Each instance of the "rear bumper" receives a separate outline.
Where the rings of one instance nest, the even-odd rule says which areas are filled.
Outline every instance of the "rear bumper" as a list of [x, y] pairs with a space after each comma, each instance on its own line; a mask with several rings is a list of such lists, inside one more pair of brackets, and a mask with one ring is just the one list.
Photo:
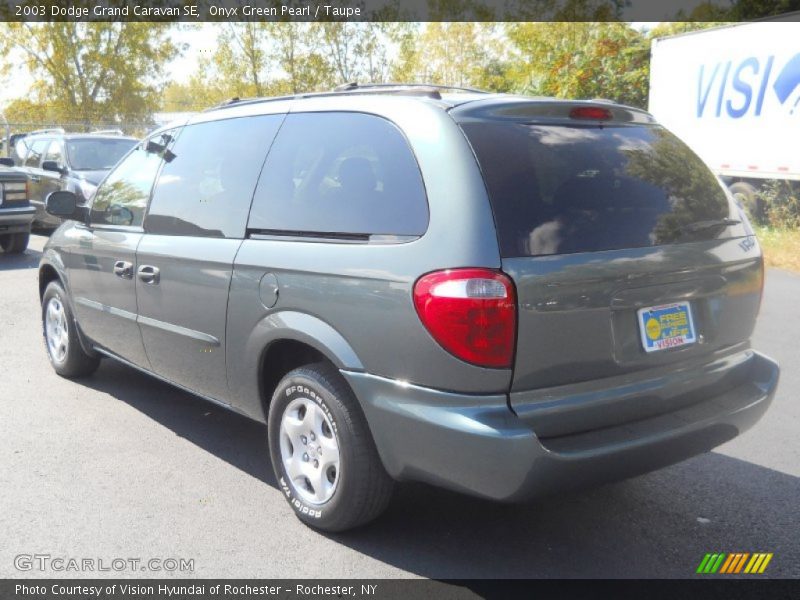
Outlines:
[[0, 234], [27, 232], [29, 231], [36, 211], [34, 207], [30, 206], [18, 207], [5, 207], [0, 204]]
[[524, 421], [510, 410], [507, 395], [475, 396], [448, 393], [405, 384], [363, 373], [343, 372], [362, 404], [380, 455], [387, 470], [396, 479], [419, 480], [494, 500], [516, 501], [561, 490], [621, 479], [653, 470], [707, 451], [735, 437], [756, 423], [770, 405], [777, 386], [780, 368], [773, 360], [748, 349], [729, 367], [736, 372], [736, 385], [717, 395], [700, 399], [689, 405], [660, 415], [577, 433], [539, 438], [530, 420]]

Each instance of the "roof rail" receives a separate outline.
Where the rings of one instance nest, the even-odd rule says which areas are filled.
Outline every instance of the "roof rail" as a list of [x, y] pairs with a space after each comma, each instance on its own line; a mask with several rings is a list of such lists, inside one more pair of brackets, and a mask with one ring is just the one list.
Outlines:
[[333, 92], [355, 92], [361, 90], [377, 90], [396, 91], [400, 92], [418, 89], [422, 90], [443, 91], [448, 90], [484, 94], [491, 94], [488, 91], [469, 87], [416, 83], [370, 83], [360, 84], [356, 82], [351, 82], [335, 87]]
[[52, 134], [64, 134], [65, 130], [62, 128], [44, 128], [46, 129], [35, 130], [27, 133], [26, 135]]
[[272, 100], [290, 98], [295, 96], [269, 97], [263, 97], [241, 98], [239, 96], [230, 98], [210, 107], [206, 108], [203, 112], [206, 112], [222, 108], [231, 107], [239, 104], [243, 104], [255, 102], [271, 101]]
[[327, 97], [348, 94], [376, 94], [380, 93], [425, 96], [436, 99], [441, 99], [440, 91], [450, 90], [488, 95], [493, 92], [472, 88], [431, 84], [407, 84], [399, 83], [359, 84], [355, 81], [336, 87], [333, 91], [300, 93], [291, 95], [268, 97], [242, 98], [236, 97], [206, 109], [205, 112], [245, 105], [319, 97]]
[[124, 135], [122, 130], [118, 128], [113, 128], [111, 129], [105, 129], [95, 130], [90, 132], [91, 134], [106, 135], [116, 135], [120, 136]]

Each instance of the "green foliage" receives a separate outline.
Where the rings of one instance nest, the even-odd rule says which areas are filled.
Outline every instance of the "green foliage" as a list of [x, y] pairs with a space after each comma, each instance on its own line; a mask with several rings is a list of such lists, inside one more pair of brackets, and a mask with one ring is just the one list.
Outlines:
[[74, 22], [52, 23], [18, 23], [5, 23], [0, 30], [0, 54], [6, 56], [12, 52], [22, 53], [27, 68], [36, 79], [29, 106], [19, 105], [15, 109], [31, 111], [37, 103], [48, 116], [58, 121], [79, 121], [87, 124], [112, 121], [141, 122], [147, 121], [160, 104], [159, 85], [166, 63], [178, 53], [168, 36], [169, 26], [150, 23], [90, 23]]
[[782, 229], [795, 229], [800, 228], [800, 183], [786, 180], [768, 180], [759, 191], [759, 196], [764, 205], [767, 222], [771, 227]]
[[[623, 22], [577, 20], [619, 18], [623, 0], [512, 0], [505, 6], [516, 14], [546, 15], [563, 19], [555, 22], [397, 22], [404, 10], [400, 1], [386, 5], [379, 17], [390, 21], [360, 22], [333, 21], [320, 23], [251, 21], [219, 23], [215, 53], [200, 60], [198, 70], [182, 83], [173, 82], [160, 90], [166, 63], [178, 53], [169, 36], [168, 26], [150, 23], [10, 23], [0, 27], [0, 52], [23, 52], [27, 66], [38, 81], [29, 100], [13, 102], [7, 111], [25, 121], [57, 122], [67, 117], [87, 122], [144, 121], [156, 110], [183, 111], [200, 110], [228, 99], [322, 91], [347, 82], [424, 82], [497, 91], [580, 99], [603, 98], [639, 107], [647, 107], [651, 40], [721, 24], [717, 22], [662, 23], [651, 30], [638, 30]], [[479, 0], [431, 0], [429, 13], [500, 17]], [[724, 18], [730, 9], [710, 1], [695, 8], [689, 18]], [[756, 10], [758, 3], [771, 5], [796, 0], [749, 0], [738, 9]]]
[[11, 101], [3, 111], [5, 117], [9, 123], [18, 124], [53, 123], [58, 121], [57, 115], [50, 107], [44, 104], [32, 101], [26, 98], [21, 98]]
[[510, 64], [511, 79], [516, 91], [537, 95], [586, 99], [600, 97], [640, 107], [646, 106], [649, 71], [649, 39], [625, 23], [608, 22], [561, 23], [516, 23], [508, 25], [507, 34], [513, 49]]
[[514, 91], [539, 95], [580, 99], [603, 98], [646, 109], [649, 89], [650, 46], [653, 39], [717, 25], [720, 23], [663, 23], [648, 32], [637, 31], [624, 22], [555, 22], [551, 23], [515, 23], [507, 25], [507, 35], [511, 48], [511, 57], [508, 63], [508, 78]]

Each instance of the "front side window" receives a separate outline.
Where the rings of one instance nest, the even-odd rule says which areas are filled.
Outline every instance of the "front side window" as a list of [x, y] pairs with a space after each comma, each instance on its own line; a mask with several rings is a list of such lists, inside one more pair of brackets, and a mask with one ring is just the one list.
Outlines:
[[42, 158], [42, 157], [48, 145], [49, 140], [36, 140], [31, 145], [24, 164], [27, 167], [39, 168]]
[[91, 222], [98, 225], [141, 226], [154, 180], [162, 161], [163, 146], [144, 143], [136, 147], [108, 176], [99, 187], [95, 194], [91, 212]]
[[146, 231], [153, 234], [240, 238], [244, 236], [247, 217], [257, 179], [268, 150], [285, 115], [262, 115], [209, 122], [186, 126], [172, 148], [155, 188], [145, 224]]
[[61, 166], [64, 162], [63, 157], [62, 145], [60, 141], [54, 140], [49, 146], [43, 162], [46, 161], [51, 161], [56, 163]]
[[381, 117], [358, 113], [301, 113], [288, 115], [271, 149], [256, 191], [248, 227], [254, 230], [284, 233], [420, 236], [426, 231], [428, 223], [428, 206], [420, 170], [405, 138], [396, 126]]

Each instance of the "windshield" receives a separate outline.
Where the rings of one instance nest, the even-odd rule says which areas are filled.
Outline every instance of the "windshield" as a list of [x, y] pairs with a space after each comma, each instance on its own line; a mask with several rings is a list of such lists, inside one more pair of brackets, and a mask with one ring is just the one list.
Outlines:
[[70, 165], [75, 170], [110, 170], [138, 141], [131, 139], [107, 139], [77, 138], [66, 141], [67, 153]]
[[542, 125], [518, 122], [482, 121], [462, 124], [481, 166], [495, 217], [502, 255], [506, 257], [547, 255], [642, 247], [711, 239], [723, 234], [732, 208], [725, 193], [713, 174], [689, 148], [665, 129], [655, 126], [613, 125], [596, 126], [576, 125]]

